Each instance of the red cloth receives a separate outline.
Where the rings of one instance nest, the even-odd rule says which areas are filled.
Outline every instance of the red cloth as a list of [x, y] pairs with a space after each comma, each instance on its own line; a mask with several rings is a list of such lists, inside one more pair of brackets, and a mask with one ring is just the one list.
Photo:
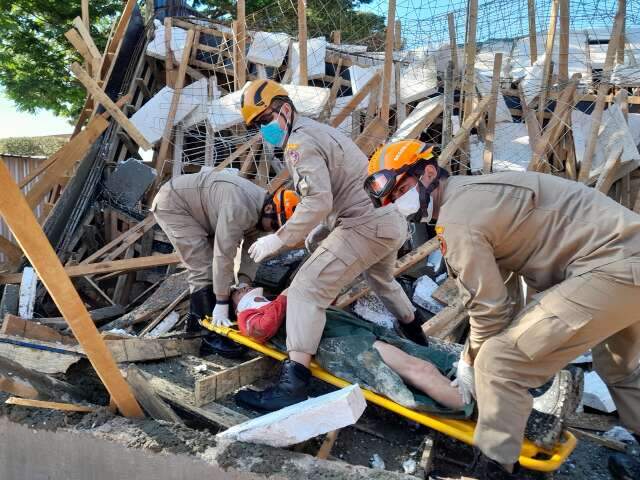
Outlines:
[[248, 309], [238, 314], [238, 325], [242, 334], [251, 338], [259, 343], [264, 343], [274, 336], [284, 321], [286, 312], [287, 297], [284, 295], [279, 295], [276, 299], [261, 307]]

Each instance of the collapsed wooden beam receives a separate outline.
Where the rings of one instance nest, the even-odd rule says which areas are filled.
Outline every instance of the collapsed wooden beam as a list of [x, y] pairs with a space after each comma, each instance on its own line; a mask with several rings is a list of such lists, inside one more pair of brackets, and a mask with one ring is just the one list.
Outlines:
[[388, 125], [390, 114], [391, 78], [394, 67], [393, 56], [393, 50], [395, 38], [394, 31], [396, 11], [396, 0], [389, 0], [388, 5], [387, 23], [385, 45], [385, 54], [383, 72], [382, 95], [382, 99], [380, 119]]
[[0, 213], [58, 308], [68, 323], [73, 333], [85, 350], [90, 361], [115, 403], [124, 415], [130, 417], [142, 417], [143, 413], [124, 379], [120, 373], [111, 353], [102, 339], [83, 303], [66, 273], [56, 254], [11, 175], [5, 164], [0, 161]]

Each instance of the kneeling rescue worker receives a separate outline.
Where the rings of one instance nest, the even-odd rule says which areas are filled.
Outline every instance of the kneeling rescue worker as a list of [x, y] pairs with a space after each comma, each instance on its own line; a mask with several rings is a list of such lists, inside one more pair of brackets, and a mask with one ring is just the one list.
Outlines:
[[[271, 195], [250, 181], [229, 172], [208, 170], [195, 174], [181, 175], [163, 185], [153, 201], [152, 210], [158, 223], [166, 234], [188, 271], [188, 281], [191, 294], [189, 315], [187, 319], [187, 331], [196, 332], [200, 330], [199, 323], [210, 322], [218, 326], [229, 326], [229, 300], [230, 288], [234, 283], [234, 259], [244, 238], [239, 277], [243, 275], [253, 280], [257, 265], [248, 257], [247, 247], [257, 236], [260, 231], [269, 232], [279, 229], [293, 213], [299, 201], [296, 192], [282, 188]], [[203, 343], [204, 349], [229, 357], [239, 357], [246, 351], [244, 347], [225, 337], [212, 333], [205, 338]]]
[[[449, 177], [420, 141], [392, 143], [381, 148], [372, 159], [365, 189], [376, 202], [394, 202], [404, 214], [416, 221], [437, 220], [436, 230], [450, 275], [456, 279], [462, 299], [470, 316], [471, 331], [457, 368], [458, 387], [467, 399], [471, 394], [477, 398], [479, 415], [473, 443], [484, 453], [483, 478], [509, 478], [520, 453], [525, 427], [533, 403], [528, 389], [539, 387], [580, 354], [592, 348], [594, 368], [605, 381], [615, 402], [622, 424], [637, 435], [640, 431], [640, 217], [601, 193], [577, 182], [534, 172]], [[514, 312], [500, 270], [520, 274], [530, 289], [539, 292], [521, 312]]]
[[247, 126], [259, 128], [265, 141], [283, 149], [286, 165], [301, 200], [292, 217], [275, 233], [261, 238], [249, 249], [253, 259], [259, 262], [286, 247], [291, 248], [306, 240], [307, 245], [320, 243], [311, 256], [302, 266], [289, 287], [286, 320], [288, 360], [284, 363], [278, 383], [262, 392], [244, 391], [238, 401], [260, 410], [276, 410], [306, 399], [310, 374], [308, 367], [312, 356], [316, 353], [325, 323], [325, 311], [343, 288], [363, 272], [368, 282], [399, 321], [401, 329], [407, 337], [423, 344], [425, 340], [413, 306], [393, 275], [397, 252], [407, 237], [407, 222], [393, 205], [376, 209], [362, 187], [367, 171], [367, 158], [353, 141], [334, 128], [299, 115], [285, 89], [273, 80], [256, 80], [247, 87], [242, 95], [241, 110]]

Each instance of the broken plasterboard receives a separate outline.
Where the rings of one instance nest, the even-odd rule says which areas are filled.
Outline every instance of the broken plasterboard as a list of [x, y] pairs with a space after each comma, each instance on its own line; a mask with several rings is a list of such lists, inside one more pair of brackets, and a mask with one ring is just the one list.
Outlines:
[[435, 58], [430, 56], [425, 63], [419, 64], [413, 64], [401, 69], [400, 78], [400, 99], [402, 103], [407, 103], [422, 99], [436, 92], [438, 88], [438, 82]]
[[490, 77], [492, 76], [495, 56], [496, 53], [503, 53], [503, 59], [501, 69], [501, 77], [509, 77], [511, 70], [511, 56], [514, 45], [514, 39], [508, 39], [506, 40], [495, 40], [489, 41], [480, 45], [476, 56], [475, 65], [476, 71], [479, 71]]
[[[364, 68], [357, 65], [352, 65], [347, 69], [350, 80], [352, 93], [355, 96], [379, 70], [380, 67], [372, 67]], [[370, 94], [368, 94], [360, 103], [357, 109], [363, 109], [367, 108]], [[392, 95], [392, 99], [396, 96]], [[393, 81], [393, 74], [392, 76], [392, 83]]]
[[533, 65], [522, 68], [517, 77], [515, 71], [513, 74], [515, 78], [522, 78], [520, 84], [527, 104], [530, 104], [534, 98], [540, 94], [542, 86], [544, 60], [545, 56], [543, 55], [539, 56], [537, 61]]
[[[149, 56], [160, 59], [165, 59], [166, 55], [165, 34], [165, 26], [158, 20], [154, 20], [154, 28], [155, 26], [154, 38], [148, 43], [146, 52]], [[182, 57], [186, 42], [187, 35], [187, 31], [181, 28], [175, 27], [171, 27], [171, 48], [174, 58], [178, 64]]]
[[[135, 126], [150, 143], [155, 143], [162, 139], [174, 92], [172, 88], [165, 86], [155, 95], [142, 106], [130, 119]], [[174, 120], [174, 125], [178, 124], [188, 115], [196, 109], [199, 105], [207, 103], [209, 87], [207, 79], [203, 78], [183, 88], [180, 97]], [[219, 91], [215, 87], [213, 93], [213, 98], [219, 97]]]
[[[612, 105], [604, 111], [592, 163], [590, 175], [596, 175], [606, 162], [608, 154], [616, 148], [622, 146], [621, 162], [640, 159], [639, 153], [631, 131], [626, 122], [620, 106]], [[577, 162], [581, 163], [591, 129], [591, 116], [576, 110], [572, 110], [572, 128]]]
[[429, 277], [425, 275], [416, 280], [413, 297], [413, 302], [432, 313], [435, 314], [439, 313], [445, 306], [432, 297], [433, 292], [438, 288], [438, 284]]
[[218, 434], [217, 438], [267, 445], [275, 447], [283, 447], [299, 443], [319, 435], [356, 423], [366, 408], [366, 402], [362, 391], [358, 385], [352, 385], [342, 389], [301, 402], [232, 427], [225, 431]]
[[[307, 74], [309, 79], [325, 76], [325, 63], [327, 42], [324, 37], [318, 37], [307, 40]], [[300, 53], [299, 42], [293, 42], [290, 67], [292, 68], [293, 73], [292, 84], [298, 84], [300, 77]]]
[[[219, 131], [233, 126], [243, 122], [240, 110], [241, 99], [243, 90], [238, 90], [213, 101], [209, 103], [209, 109], [208, 120], [214, 131]], [[296, 85], [283, 85], [289, 96], [293, 102], [296, 109], [301, 115], [313, 118], [318, 116], [322, 112], [329, 97], [329, 89], [318, 87], [308, 87]]]
[[[504, 122], [495, 124], [493, 160], [493, 172], [510, 171], [526, 171], [532, 155], [527, 128], [524, 123], [510, 123]], [[470, 136], [470, 146], [471, 168], [473, 172], [480, 172], [483, 168], [483, 154], [485, 146], [484, 142], [480, 141], [477, 135]]]
[[[488, 75], [480, 70], [476, 69], [476, 87], [482, 98], [490, 96], [492, 83], [492, 74]], [[503, 95], [498, 88], [498, 91], [496, 109], [496, 122], [512, 122], [513, 120], [510, 112]]]
[[288, 34], [283, 33], [257, 32], [253, 35], [253, 39], [247, 55], [247, 61], [272, 67], [277, 68], [281, 66], [288, 51], [291, 38]]
[[368, 293], [357, 300], [353, 307], [353, 313], [370, 322], [388, 329], [393, 329], [395, 317], [386, 307], [380, 298], [375, 293]]
[[616, 408], [610, 393], [606, 385], [595, 371], [584, 373], [584, 384], [583, 403], [587, 406], [608, 413], [615, 412]]
[[439, 95], [427, 99], [419, 103], [411, 113], [400, 125], [389, 141], [393, 142], [408, 138], [414, 130], [419, 127], [420, 123], [430, 114], [437, 109], [441, 109], [443, 105], [443, 95]]

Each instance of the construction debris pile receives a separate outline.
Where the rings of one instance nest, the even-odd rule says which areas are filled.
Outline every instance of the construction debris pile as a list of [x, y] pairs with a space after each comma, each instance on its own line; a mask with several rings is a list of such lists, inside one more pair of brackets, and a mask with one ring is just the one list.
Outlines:
[[[29, 208], [4, 219], [15, 236], [1, 237], [3, 294], [0, 304], [0, 391], [13, 395], [8, 403], [94, 413], [111, 402], [128, 418], [145, 413], [157, 420], [181, 424], [193, 416], [216, 430], [235, 427], [223, 436], [278, 446], [296, 443], [328, 430], [282, 442], [284, 433], [266, 423], [239, 427], [250, 413], [234, 410], [226, 398], [241, 387], [264, 380], [276, 370], [276, 362], [261, 355], [239, 361], [199, 356], [201, 338], [182, 335], [190, 298], [185, 272], [176, 253], [149, 210], [158, 187], [173, 177], [205, 169], [228, 169], [272, 191], [288, 180], [281, 151], [263, 143], [258, 132], [246, 129], [240, 114], [240, 96], [249, 80], [269, 77], [282, 83], [300, 114], [328, 123], [349, 135], [368, 156], [384, 142], [416, 138], [442, 147], [439, 162], [454, 175], [481, 174], [508, 170], [545, 172], [588, 184], [640, 214], [640, 9], [617, 12], [600, 5], [570, 4], [568, 0], [532, 1], [452, 2], [450, 10], [417, 20], [396, 15], [396, 1], [390, 1], [385, 45], [373, 51], [366, 35], [343, 44], [340, 30], [318, 33], [305, 15], [305, 2], [276, 2], [259, 13], [245, 14], [242, 0], [234, 22], [211, 21], [182, 2], [128, 2], [114, 26], [105, 51], [99, 53], [85, 24], [78, 18], [65, 35], [85, 61], [69, 66], [88, 96], [71, 140], [17, 181]], [[451, 343], [463, 343], [469, 323], [454, 282], [447, 277], [438, 242], [428, 229], [418, 226], [398, 257], [396, 272], [416, 306], [432, 316], [422, 327], [426, 335]], [[585, 376], [584, 404], [592, 413], [573, 415], [567, 423], [578, 435], [619, 450], [627, 450], [626, 443], [594, 434], [614, 426], [613, 418], [592, 412], [613, 412], [613, 402], [596, 372]], [[360, 278], [336, 299], [335, 305], [379, 325], [391, 327], [394, 319]], [[269, 288], [284, 287], [306, 253], [300, 250], [287, 260], [272, 262], [255, 281]], [[364, 398], [357, 387], [326, 400], [351, 407], [340, 426], [356, 422], [364, 409]], [[46, 268], [50, 257], [27, 220], [32, 209], [64, 269]], [[522, 25], [497, 34], [492, 21], [502, 7], [505, 13], [519, 9]], [[293, 31], [270, 30], [266, 21], [273, 7], [299, 21]], [[109, 395], [96, 380], [90, 392], [77, 381], [77, 370], [89, 359]], [[412, 468], [430, 468], [429, 434], [421, 458], [404, 458]], [[523, 283], [515, 276], [510, 280], [514, 299], [524, 305]], [[296, 426], [310, 418], [295, 413], [273, 420]], [[329, 433], [319, 456], [327, 458], [337, 435]], [[82, 302], [74, 303], [65, 287], [69, 277]], [[329, 415], [321, 403], [310, 407], [314, 415]], [[408, 12], [412, 2], [398, 1], [397, 12]], [[589, 370], [591, 358], [579, 358], [575, 362]], [[430, 30], [425, 40], [418, 32]], [[84, 367], [82, 377], [93, 373]]]

